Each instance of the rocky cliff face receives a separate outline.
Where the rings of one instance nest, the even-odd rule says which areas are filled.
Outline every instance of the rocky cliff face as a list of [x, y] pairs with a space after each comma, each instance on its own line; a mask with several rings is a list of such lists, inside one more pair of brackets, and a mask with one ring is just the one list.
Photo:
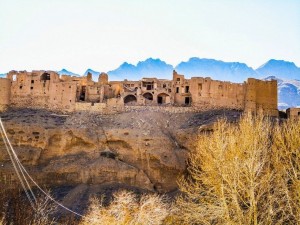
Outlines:
[[[187, 155], [188, 151], [196, 147], [196, 138], [200, 131], [199, 126], [212, 122], [217, 118], [215, 114], [222, 116], [225, 112], [174, 114], [146, 111], [131, 112], [114, 115], [98, 115], [82, 113], [78, 113], [66, 116], [53, 114], [45, 111], [19, 110], [11, 110], [0, 115], [3, 121], [10, 139], [22, 163], [39, 184], [54, 187], [66, 185], [116, 185], [121, 184], [150, 191], [167, 192], [175, 190], [177, 177], [184, 172]], [[0, 180], [1, 187], [14, 186], [19, 183], [13, 171], [9, 157], [5, 150], [2, 140], [0, 140]], [[231, 118], [238, 117], [239, 113], [232, 111], [227, 113]]]

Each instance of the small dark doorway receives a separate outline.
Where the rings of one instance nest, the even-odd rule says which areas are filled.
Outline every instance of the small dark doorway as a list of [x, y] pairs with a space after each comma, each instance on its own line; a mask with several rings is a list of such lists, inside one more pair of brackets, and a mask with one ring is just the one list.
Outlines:
[[185, 104], [188, 105], [190, 104], [190, 97], [185, 97]]
[[151, 100], [152, 102], [153, 98], [153, 95], [150, 93], [146, 93], [142, 95], [148, 100]]
[[167, 98], [169, 98], [169, 95], [164, 93], [162, 93], [158, 95], [157, 98], [157, 103], [160, 104], [166, 104], [167, 102]]
[[82, 86], [79, 99], [81, 101], [85, 101], [85, 100], [86, 86]]
[[158, 100], [157, 98], [158, 104], [162, 104], [163, 102], [163, 98], [160, 96], [158, 96]]
[[124, 99], [124, 103], [127, 104], [135, 104], [137, 102], [137, 98], [133, 95], [127, 95]]

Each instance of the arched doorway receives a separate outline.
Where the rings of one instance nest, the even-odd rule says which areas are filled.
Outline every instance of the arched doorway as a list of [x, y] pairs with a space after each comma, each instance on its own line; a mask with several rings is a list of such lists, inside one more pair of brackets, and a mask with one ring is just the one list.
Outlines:
[[136, 96], [132, 95], [127, 95], [124, 99], [124, 103], [127, 104], [134, 104], [138, 101], [137, 100]]
[[169, 95], [165, 93], [162, 93], [158, 95], [157, 98], [157, 103], [159, 104], [163, 104], [170, 103], [170, 96]]
[[145, 98], [148, 100], [152, 100], [151, 101], [153, 100], [153, 95], [151, 93], [147, 92], [148, 93], [144, 93], [143, 96]]

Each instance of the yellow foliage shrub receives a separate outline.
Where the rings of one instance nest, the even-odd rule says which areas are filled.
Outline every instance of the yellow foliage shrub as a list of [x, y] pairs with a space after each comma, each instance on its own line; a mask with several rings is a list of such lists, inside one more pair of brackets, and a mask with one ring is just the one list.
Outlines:
[[183, 194], [177, 199], [177, 211], [173, 216], [175, 221], [180, 221], [184, 224], [300, 224], [300, 120], [294, 121], [289, 120], [281, 124], [263, 116], [254, 117], [250, 114], [243, 117], [237, 124], [231, 124], [224, 120], [218, 121], [214, 127], [214, 131], [210, 134], [200, 136], [197, 150], [190, 153], [188, 165], [188, 175], [179, 180], [179, 187]]

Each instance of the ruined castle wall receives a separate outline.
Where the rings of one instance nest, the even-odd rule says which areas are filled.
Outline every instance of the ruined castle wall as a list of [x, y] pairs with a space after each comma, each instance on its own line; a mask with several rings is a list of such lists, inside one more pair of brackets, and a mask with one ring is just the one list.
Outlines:
[[58, 82], [56, 83], [51, 83], [50, 86], [50, 91], [49, 95], [50, 99], [49, 104], [51, 108], [51, 109], [63, 111], [68, 111], [70, 112], [75, 110], [77, 84], [73, 82]]
[[5, 78], [0, 78], [0, 111], [4, 111], [8, 107], [10, 103], [11, 89], [11, 81], [9, 79]]
[[[21, 107], [44, 108], [48, 106], [49, 102], [49, 86], [50, 82], [41, 80], [42, 71], [35, 71], [31, 73], [25, 71], [19, 72], [12, 71], [8, 74], [8, 78], [12, 81], [11, 92], [11, 102], [12, 106]], [[52, 75], [52, 76], [54, 80], [54, 75]]]
[[60, 82], [59, 76], [54, 72], [37, 71], [27, 72], [25, 71], [21, 72], [11, 71], [8, 76], [12, 83], [11, 92], [11, 102], [12, 106], [16, 107], [35, 108], [42, 108], [61, 111], [72, 111], [75, 109], [76, 83], [72, 82]]
[[263, 81], [252, 78], [248, 78], [246, 85], [245, 104], [244, 110], [247, 112], [254, 112], [256, 113], [262, 110], [264, 114], [272, 116], [278, 116], [278, 101], [277, 86], [277, 82], [276, 80], [268, 81]]
[[[0, 88], [0, 105], [5, 105], [9, 104], [14, 107], [39, 108], [71, 112], [78, 110], [108, 113], [113, 112], [119, 112], [124, 110], [124, 104], [129, 105], [152, 106], [166, 105], [183, 106], [191, 106], [195, 109], [205, 110], [221, 108], [236, 109], [254, 112], [261, 110], [266, 114], [273, 116], [278, 116], [277, 105], [277, 81], [262, 81], [251, 78], [246, 82], [242, 84], [213, 80], [210, 78], [194, 77], [190, 79], [185, 79], [183, 75], [173, 72], [173, 80], [167, 80], [152, 78], [144, 78], [140, 81], [119, 81], [107, 83], [107, 77], [104, 73], [99, 77], [99, 81], [96, 83], [91, 80], [91, 75], [84, 77], [71, 77], [63, 76], [60, 78], [56, 72], [50, 71], [35, 71], [31, 72], [21, 71], [10, 71], [7, 76], [8, 79], [1, 79]], [[10, 92], [5, 91], [10, 89]]]
[[245, 85], [243, 84], [239, 84], [235, 83], [218, 81], [207, 78], [192, 78], [190, 82], [190, 92], [192, 96], [192, 104], [197, 107], [206, 107], [210, 106], [215, 107], [226, 108], [243, 109], [244, 105], [244, 101]]
[[300, 117], [300, 108], [289, 108], [286, 110], [287, 116], [288, 118], [292, 119], [296, 119]]

